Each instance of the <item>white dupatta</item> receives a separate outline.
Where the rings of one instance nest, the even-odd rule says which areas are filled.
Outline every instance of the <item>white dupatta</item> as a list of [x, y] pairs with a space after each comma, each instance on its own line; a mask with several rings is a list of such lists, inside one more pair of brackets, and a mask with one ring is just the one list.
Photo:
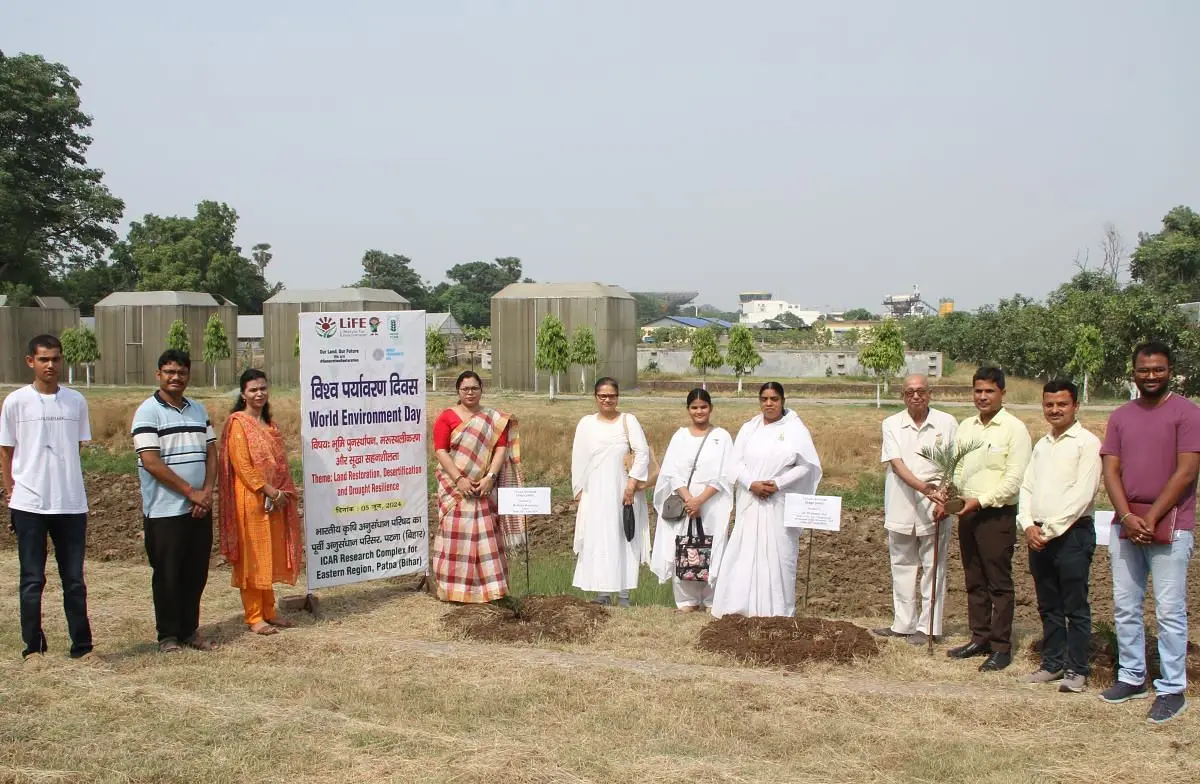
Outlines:
[[[820, 461], [809, 431], [794, 411], [787, 410], [779, 421], [766, 424], [761, 413], [744, 424], [739, 431], [728, 464], [726, 477], [736, 490], [735, 522], [752, 511], [769, 511], [782, 518], [785, 493], [814, 494], [822, 476]], [[719, 575], [727, 531], [715, 532], [709, 578], [711, 584]], [[775, 482], [780, 491], [764, 501], [748, 491], [752, 482], [771, 479]]]

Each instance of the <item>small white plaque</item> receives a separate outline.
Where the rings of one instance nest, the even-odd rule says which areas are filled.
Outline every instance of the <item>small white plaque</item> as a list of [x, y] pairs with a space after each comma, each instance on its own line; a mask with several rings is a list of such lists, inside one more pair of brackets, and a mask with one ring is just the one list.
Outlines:
[[551, 487], [525, 487], [523, 488], [502, 488], [498, 489], [499, 501], [499, 513], [506, 515], [543, 515], [551, 513]]
[[840, 531], [841, 496], [829, 496], [798, 494], [785, 494], [785, 527], [802, 528], [829, 531]]
[[1109, 546], [1110, 540], [1110, 536], [1115, 514], [1112, 510], [1104, 511], [1096, 510], [1093, 515], [1097, 546]]

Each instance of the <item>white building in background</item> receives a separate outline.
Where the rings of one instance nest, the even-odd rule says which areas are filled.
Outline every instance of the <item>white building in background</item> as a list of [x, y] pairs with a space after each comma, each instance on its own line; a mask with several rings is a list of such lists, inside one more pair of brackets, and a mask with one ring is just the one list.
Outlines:
[[811, 326], [823, 315], [822, 311], [808, 308], [772, 298], [772, 293], [765, 291], [747, 291], [739, 294], [739, 323], [749, 327], [761, 327], [767, 322], [777, 319], [787, 312], [803, 321], [806, 326]]

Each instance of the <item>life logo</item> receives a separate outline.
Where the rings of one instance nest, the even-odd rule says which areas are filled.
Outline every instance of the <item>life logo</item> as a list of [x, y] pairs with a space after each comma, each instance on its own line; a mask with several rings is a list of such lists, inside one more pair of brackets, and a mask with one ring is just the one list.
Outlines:
[[315, 323], [315, 328], [318, 336], [325, 338], [332, 338], [337, 332], [337, 325], [334, 319], [326, 316], [322, 316], [317, 319]]

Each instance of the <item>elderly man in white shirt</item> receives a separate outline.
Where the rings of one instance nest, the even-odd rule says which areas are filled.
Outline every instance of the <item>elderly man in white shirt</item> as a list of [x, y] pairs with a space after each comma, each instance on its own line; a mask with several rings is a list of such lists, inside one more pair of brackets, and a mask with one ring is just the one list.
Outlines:
[[[922, 448], [954, 443], [957, 426], [954, 416], [929, 407], [931, 394], [927, 378], [922, 375], [909, 375], [904, 381], [902, 392], [906, 410], [887, 418], [882, 424], [883, 442], [881, 462], [887, 464], [884, 523], [887, 532], [893, 582], [894, 619], [891, 626], [873, 630], [876, 635], [887, 637], [905, 637], [914, 645], [927, 644], [929, 634], [936, 640], [941, 636], [946, 574], [944, 560], [950, 537], [951, 525], [936, 519], [935, 507], [930, 497], [936, 490], [934, 465], [919, 455]], [[933, 560], [935, 531], [940, 538], [938, 548], [942, 556], [935, 581]], [[918, 569], [922, 572], [920, 582], [921, 604], [918, 618], [916, 588]], [[936, 610], [930, 613], [935, 583], [937, 595]]]

